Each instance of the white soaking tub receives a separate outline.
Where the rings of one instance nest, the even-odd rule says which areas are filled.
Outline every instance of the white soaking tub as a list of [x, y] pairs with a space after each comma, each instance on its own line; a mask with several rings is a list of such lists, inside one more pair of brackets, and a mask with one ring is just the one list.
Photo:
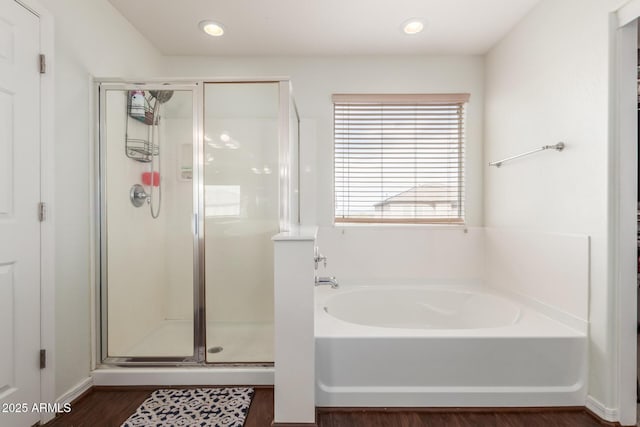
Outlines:
[[584, 406], [586, 395], [587, 348], [586, 335], [505, 296], [489, 288], [475, 285], [463, 286], [420, 285], [416, 286], [344, 286], [336, 290], [326, 286], [316, 288], [315, 314], [316, 356], [316, 405], [322, 407], [346, 406], [351, 407], [389, 406], [404, 407], [439, 406]]

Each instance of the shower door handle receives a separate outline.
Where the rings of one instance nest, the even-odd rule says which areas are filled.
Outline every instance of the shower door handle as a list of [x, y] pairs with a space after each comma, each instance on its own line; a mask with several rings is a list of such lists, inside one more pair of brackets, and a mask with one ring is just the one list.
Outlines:
[[194, 223], [193, 227], [194, 233], [194, 235], [198, 236], [198, 214], [196, 213], [194, 213], [193, 217]]

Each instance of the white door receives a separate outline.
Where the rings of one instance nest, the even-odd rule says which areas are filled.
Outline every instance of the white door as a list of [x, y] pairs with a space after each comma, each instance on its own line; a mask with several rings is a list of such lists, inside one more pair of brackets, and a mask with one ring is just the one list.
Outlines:
[[40, 414], [31, 411], [33, 403], [40, 400], [39, 350], [40, 346], [40, 225], [38, 215], [38, 205], [40, 198], [40, 99], [39, 50], [39, 18], [13, 0], [0, 0], [0, 427], [30, 426], [39, 421]]

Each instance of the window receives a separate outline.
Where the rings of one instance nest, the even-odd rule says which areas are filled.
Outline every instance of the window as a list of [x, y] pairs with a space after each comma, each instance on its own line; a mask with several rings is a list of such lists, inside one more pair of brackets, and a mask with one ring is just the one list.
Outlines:
[[464, 223], [464, 107], [469, 98], [469, 94], [354, 95], [337, 94], [333, 96], [334, 112], [335, 223]]
[[241, 187], [238, 185], [205, 185], [205, 217], [240, 217], [241, 209]]

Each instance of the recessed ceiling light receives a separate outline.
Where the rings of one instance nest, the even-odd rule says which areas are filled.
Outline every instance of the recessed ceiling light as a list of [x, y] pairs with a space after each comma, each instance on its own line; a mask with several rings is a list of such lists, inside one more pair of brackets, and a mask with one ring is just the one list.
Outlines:
[[200, 28], [207, 34], [211, 36], [218, 37], [224, 35], [224, 29], [221, 24], [215, 22], [213, 21], [207, 20], [199, 23]]
[[403, 25], [403, 30], [405, 34], [412, 35], [420, 33], [424, 28], [424, 24], [423, 23], [420, 19], [413, 18], [411, 19], [406, 21]]

